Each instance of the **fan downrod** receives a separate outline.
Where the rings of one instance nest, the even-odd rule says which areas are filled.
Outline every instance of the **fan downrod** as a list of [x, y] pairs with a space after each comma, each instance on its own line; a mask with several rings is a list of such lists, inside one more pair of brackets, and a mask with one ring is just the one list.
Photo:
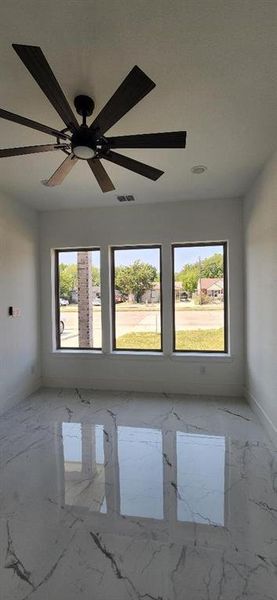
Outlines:
[[75, 97], [74, 102], [75, 107], [78, 114], [83, 117], [87, 117], [91, 116], [95, 106], [93, 99], [88, 96], [84, 95], [77, 95], [79, 96]]

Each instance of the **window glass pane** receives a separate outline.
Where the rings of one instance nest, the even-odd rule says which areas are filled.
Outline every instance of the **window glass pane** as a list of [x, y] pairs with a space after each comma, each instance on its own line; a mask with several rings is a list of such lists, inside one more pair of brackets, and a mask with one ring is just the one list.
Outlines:
[[100, 276], [100, 250], [75, 251], [58, 251], [58, 279], [59, 291], [58, 291], [60, 319], [57, 325], [59, 329], [60, 348], [101, 348], [102, 344], [101, 319], [101, 299]]
[[225, 438], [221, 436], [211, 436], [188, 434], [181, 432], [177, 432], [176, 444], [177, 458], [177, 517], [179, 521], [184, 521], [210, 524], [224, 526], [225, 486]]
[[224, 273], [224, 254], [225, 248], [224, 244], [191, 245], [179, 247], [174, 247], [174, 283], [175, 351], [200, 351], [221, 352], [228, 351], [225, 347], [224, 314], [224, 288], [226, 284], [226, 273]]
[[120, 350], [161, 350], [161, 286], [160, 263], [160, 248], [149, 248], [114, 249], [113, 253], [114, 267], [113, 289], [114, 311], [114, 348]]
[[163, 467], [162, 444], [162, 434], [160, 430], [120, 426], [118, 429], [118, 451], [119, 471], [120, 493], [120, 511], [122, 515], [131, 516], [136, 516], [159, 519], [163, 519]]

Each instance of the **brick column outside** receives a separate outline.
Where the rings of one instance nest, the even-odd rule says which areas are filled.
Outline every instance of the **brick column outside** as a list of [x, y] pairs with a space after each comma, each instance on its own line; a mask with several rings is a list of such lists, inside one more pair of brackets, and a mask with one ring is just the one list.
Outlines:
[[93, 336], [92, 313], [92, 288], [91, 265], [91, 251], [81, 251], [77, 253], [77, 270], [78, 292], [78, 321], [79, 343], [79, 347], [84, 348], [88, 348], [93, 347]]

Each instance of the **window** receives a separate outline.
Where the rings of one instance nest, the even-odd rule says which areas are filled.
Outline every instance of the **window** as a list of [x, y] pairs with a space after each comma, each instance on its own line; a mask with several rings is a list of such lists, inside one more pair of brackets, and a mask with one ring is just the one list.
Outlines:
[[174, 351], [185, 352], [227, 352], [228, 348], [227, 305], [227, 250], [225, 241], [224, 242], [208, 243], [173, 245], [173, 310], [174, 332]]
[[[227, 242], [204, 243], [174, 244], [172, 248], [173, 272], [173, 352], [194, 353], [228, 353], [227, 266]], [[162, 294], [161, 245], [156, 245], [115, 247], [111, 249], [112, 346], [115, 351], [161, 352], [163, 347], [162, 322]], [[96, 248], [75, 248], [55, 250], [56, 278], [56, 341], [58, 349], [102, 350], [102, 323], [100, 269], [100, 250]]]
[[159, 246], [143, 247], [137, 247], [112, 248], [112, 291], [113, 325], [113, 350], [162, 351], [161, 312], [161, 251]]
[[100, 275], [100, 249], [75, 249], [73, 250], [56, 250], [56, 326], [57, 348], [70, 349], [101, 349], [102, 344], [101, 325], [101, 298]]

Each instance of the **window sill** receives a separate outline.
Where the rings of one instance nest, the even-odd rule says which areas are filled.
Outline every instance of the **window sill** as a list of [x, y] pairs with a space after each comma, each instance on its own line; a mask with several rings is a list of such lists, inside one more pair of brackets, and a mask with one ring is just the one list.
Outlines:
[[120, 350], [105, 353], [101, 350], [84, 350], [60, 349], [51, 351], [51, 355], [61, 358], [65, 358], [67, 356], [73, 358], [87, 359], [94, 358], [102, 358], [114, 360], [122, 359], [123, 358], [129, 360], [151, 360], [158, 361], [166, 359], [174, 361], [203, 363], [204, 362], [233, 362], [234, 358], [231, 354], [219, 353], [185, 353], [179, 352], [166, 354], [162, 352], [140, 351], [118, 351]]
[[167, 356], [161, 351], [154, 352], [148, 351], [133, 351], [115, 350], [111, 352], [106, 354], [105, 356], [109, 358], [114, 358], [119, 359], [117, 358], [131, 359], [148, 360], [150, 359], [159, 360], [163, 359]]
[[103, 351], [101, 350], [95, 350], [91, 349], [85, 350], [80, 350], [68, 349], [64, 348], [62, 349], [58, 349], [52, 350], [51, 355], [54, 355], [58, 357], [63, 358], [66, 356], [72, 357], [89, 358], [92, 356], [96, 358], [100, 358], [104, 356]]
[[219, 362], [233, 362], [234, 358], [231, 354], [227, 353], [201, 353], [179, 352], [175, 352], [170, 355], [171, 360], [179, 360], [184, 361], [185, 358], [187, 362], [202, 362], [206, 361]]

